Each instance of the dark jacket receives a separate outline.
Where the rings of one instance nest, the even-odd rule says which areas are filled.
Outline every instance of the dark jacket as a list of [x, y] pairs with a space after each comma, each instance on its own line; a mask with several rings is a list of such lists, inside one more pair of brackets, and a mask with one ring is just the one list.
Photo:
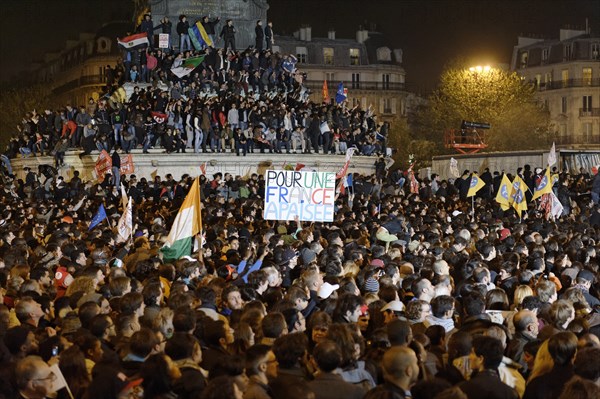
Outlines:
[[468, 399], [518, 399], [518, 395], [516, 391], [501, 381], [497, 371], [493, 370], [485, 370], [475, 374], [471, 379], [460, 384], [459, 388], [467, 395]]
[[364, 399], [376, 398], [383, 397], [381, 392], [388, 392], [391, 394], [387, 397], [394, 399], [400, 399], [409, 398], [406, 393], [403, 389], [395, 385], [394, 385], [387, 382], [382, 385], [380, 385], [370, 390], [364, 397]]
[[506, 355], [521, 365], [523, 373], [527, 372], [527, 365], [524, 359], [524, 346], [535, 339], [526, 335], [521, 332], [517, 332], [513, 338], [508, 345]]
[[235, 37], [236, 30], [235, 30], [234, 26], [224, 25], [221, 31], [220, 36], [221, 38], [222, 36], [225, 40], [230, 39]]
[[551, 371], [532, 380], [526, 387], [523, 399], [554, 399], [559, 398], [564, 387], [574, 374], [572, 365], [564, 366], [559, 366], [555, 365]]
[[339, 398], [352, 399], [361, 399], [365, 393], [361, 387], [356, 385], [351, 384], [343, 380], [341, 376], [331, 373], [321, 373], [316, 375], [315, 379], [308, 384], [311, 389], [315, 394], [315, 399], [335, 399]]
[[189, 24], [190, 23], [186, 20], [185, 22], [181, 21], [177, 24], [176, 30], [179, 35], [188, 34]]

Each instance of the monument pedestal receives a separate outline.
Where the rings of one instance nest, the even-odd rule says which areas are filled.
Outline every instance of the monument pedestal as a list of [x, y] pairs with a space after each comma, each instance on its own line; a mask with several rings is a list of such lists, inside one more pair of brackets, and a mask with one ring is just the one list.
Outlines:
[[[222, 39], [218, 37], [222, 27], [227, 19], [232, 19], [236, 32], [236, 49], [243, 49], [255, 44], [255, 35], [254, 31], [257, 20], [263, 20], [263, 26], [266, 26], [268, 5], [266, 0], [148, 0], [155, 25], [159, 24], [161, 19], [166, 16], [172, 21], [173, 25], [171, 34], [177, 37], [176, 26], [179, 21], [179, 15], [185, 14], [191, 25], [205, 16], [209, 16], [211, 20], [220, 16], [220, 21], [215, 27], [215, 47], [223, 47], [224, 43]], [[171, 43], [178, 43], [178, 40], [171, 40]]]

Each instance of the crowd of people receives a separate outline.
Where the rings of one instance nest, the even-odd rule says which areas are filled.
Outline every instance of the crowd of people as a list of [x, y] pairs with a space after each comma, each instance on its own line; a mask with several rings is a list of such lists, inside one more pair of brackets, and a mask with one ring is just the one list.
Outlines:
[[[193, 56], [182, 29], [180, 54], [153, 49], [124, 53], [123, 62], [110, 72], [108, 96], [81, 106], [27, 114], [2, 159], [5, 168], [0, 175], [0, 397], [28, 399], [56, 398], [87, 399], [139, 398], [150, 399], [245, 399], [412, 398], [416, 399], [541, 398], [579, 399], [598, 397], [600, 380], [600, 177], [557, 171], [555, 190], [564, 212], [553, 221], [528, 198], [529, 208], [520, 215], [511, 209], [504, 211], [494, 200], [502, 175], [485, 170], [480, 176], [485, 185], [474, 202], [467, 198], [471, 176], [468, 170], [457, 180], [415, 178], [408, 171], [388, 170], [384, 158], [378, 158], [373, 176], [353, 176], [351, 185], [336, 198], [334, 223], [263, 220], [264, 177], [253, 173], [249, 178], [219, 173], [200, 177], [203, 228], [190, 255], [171, 260], [161, 250], [175, 218], [194, 180], [194, 176], [142, 178], [118, 173], [100, 183], [81, 180], [78, 171], [67, 181], [59, 172], [65, 150], [76, 147], [88, 154], [95, 150], [121, 151], [162, 146], [168, 152], [235, 151], [239, 155], [257, 151], [342, 153], [352, 146], [362, 155], [384, 152], [388, 125], [378, 123], [371, 110], [310, 102], [292, 57], [271, 54], [272, 27], [255, 47], [238, 53], [231, 21], [224, 26], [225, 49], [205, 49], [203, 64], [181, 80], [171, 73], [171, 66]], [[25, 179], [16, 179], [9, 159], [51, 152], [56, 164], [27, 168]], [[128, 100], [120, 101], [114, 94], [125, 81], [138, 79], [168, 85], [168, 90], [136, 88]], [[125, 209], [120, 182], [133, 202], [131, 238], [123, 239], [115, 227]], [[532, 192], [543, 171], [527, 166], [516, 171]], [[155, 27], [148, 17], [141, 29], [151, 35]], [[206, 20], [206, 33], [214, 36], [214, 21]]]
[[[226, 174], [200, 178], [204, 227], [194, 252], [179, 259], [166, 259], [161, 250], [174, 219], [194, 179], [190, 176], [140, 179], [133, 175], [122, 177], [128, 196], [134, 199], [132, 239], [122, 241], [114, 227], [123, 210], [121, 194], [108, 178], [101, 184], [82, 181], [78, 174], [66, 182], [51, 165], [28, 172], [24, 181], [4, 176], [0, 196], [0, 322], [0, 396], [8, 398], [278, 398], [404, 398], [427, 399], [460, 398], [596, 398], [600, 379], [600, 306], [599, 295], [600, 205], [588, 195], [600, 182], [600, 177], [561, 174], [559, 183], [571, 189], [569, 212], [556, 221], [549, 221], [532, 206], [519, 218], [513, 210], [503, 211], [493, 200], [494, 184], [481, 191], [474, 205], [460, 198], [464, 181], [422, 180], [420, 194], [413, 193], [404, 173], [386, 170], [373, 176], [354, 176], [354, 185], [336, 199], [335, 222], [265, 221], [262, 217], [264, 178], [253, 174], [248, 180]], [[90, 224], [102, 203], [107, 218]], [[527, 181], [537, 171], [526, 168], [520, 172]], [[69, 389], [59, 388], [64, 377]]]
[[[230, 20], [223, 28], [224, 48], [208, 46], [199, 51], [188, 48], [189, 35], [181, 33], [181, 52], [156, 48], [153, 42], [153, 29], [172, 29], [168, 19], [155, 27], [149, 18], [142, 23], [142, 32], [147, 32], [151, 45], [144, 49], [124, 49], [116, 66], [106, 65], [106, 93], [97, 101], [91, 98], [87, 104], [69, 104], [55, 109], [33, 110], [24, 115], [4, 154], [8, 158], [47, 155], [55, 156], [57, 166], [62, 166], [64, 153], [70, 148], [83, 148], [82, 156], [97, 151], [117, 149], [126, 153], [141, 147], [145, 153], [152, 148], [163, 148], [166, 153], [190, 152], [230, 152], [245, 156], [249, 152], [323, 153], [342, 154], [349, 147], [357, 147], [357, 156], [385, 153], [389, 124], [378, 121], [371, 107], [349, 106], [348, 101], [316, 103], [309, 99], [310, 92], [303, 83], [305, 75], [296, 68], [296, 57], [272, 52], [273, 34], [271, 22], [264, 29], [264, 38], [257, 38], [257, 45], [241, 51], [235, 49], [235, 39], [227, 39], [226, 27], [234, 29]], [[190, 73], [180, 77], [171, 71], [186, 61], [201, 56], [203, 61]], [[203, 21], [209, 36], [213, 37], [216, 20], [210, 21], [207, 16]], [[129, 82], [135, 86], [132, 93], [126, 94], [122, 86]], [[190, 26], [184, 15], [178, 23]], [[257, 31], [263, 31], [262, 23], [257, 22]], [[267, 46], [258, 46], [265, 39]], [[187, 31], [184, 26], [176, 32]]]

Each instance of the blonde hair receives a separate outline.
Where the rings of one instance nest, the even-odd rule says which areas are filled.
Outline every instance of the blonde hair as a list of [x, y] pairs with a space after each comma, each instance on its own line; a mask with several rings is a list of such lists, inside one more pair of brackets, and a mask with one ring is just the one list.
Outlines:
[[531, 287], [527, 285], [519, 285], [515, 290], [513, 298], [513, 307], [516, 309], [521, 305], [524, 298], [528, 296], [533, 296], [533, 291]]
[[71, 296], [76, 293], [81, 292], [85, 293], [83, 295], [89, 294], [95, 292], [96, 284], [92, 277], [85, 276], [81, 276], [74, 279], [73, 281], [68, 287], [65, 294], [67, 296]]
[[174, 312], [172, 309], [166, 307], [161, 309], [156, 317], [152, 322], [152, 329], [155, 331], [160, 331], [164, 337], [170, 338], [174, 332], [173, 322]]
[[554, 366], [554, 362], [550, 354], [548, 347], [548, 340], [545, 340], [540, 346], [534, 361], [534, 364], [530, 375], [527, 382], [529, 382], [536, 378], [545, 374], [551, 371]]

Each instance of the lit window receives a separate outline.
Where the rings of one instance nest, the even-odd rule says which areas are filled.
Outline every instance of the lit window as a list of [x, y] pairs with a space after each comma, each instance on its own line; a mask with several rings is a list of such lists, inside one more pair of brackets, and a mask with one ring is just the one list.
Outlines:
[[333, 65], [334, 63], [334, 49], [332, 48], [323, 48], [323, 56], [324, 64], [327, 65]]
[[349, 51], [350, 57], [350, 65], [360, 65], [360, 53], [359, 49], [353, 48], [352, 47]]
[[592, 74], [593, 76], [592, 68], [589, 68], [587, 67], [582, 69], [582, 72], [583, 84], [586, 85], [590, 86], [592, 83]]

